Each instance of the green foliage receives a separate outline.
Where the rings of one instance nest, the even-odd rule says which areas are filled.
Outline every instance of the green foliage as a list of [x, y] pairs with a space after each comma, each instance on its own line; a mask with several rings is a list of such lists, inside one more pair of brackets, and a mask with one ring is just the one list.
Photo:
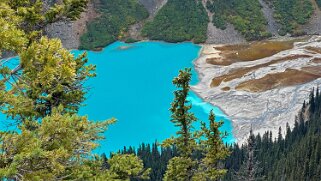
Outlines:
[[209, 128], [202, 122], [201, 130], [194, 130], [193, 125], [192, 125], [197, 119], [192, 112], [190, 113], [191, 106], [187, 100], [188, 93], [190, 89], [189, 85], [191, 78], [191, 69], [185, 69], [179, 73], [178, 77], [174, 78], [173, 83], [178, 89], [174, 93], [174, 100], [170, 109], [172, 113], [172, 122], [180, 129], [176, 132], [177, 136], [166, 140], [163, 142], [163, 146], [175, 146], [178, 151], [178, 156], [171, 159], [168, 164], [166, 172], [163, 179], [167, 181], [176, 180], [183, 180], [181, 181], [190, 180], [216, 180], [223, 176], [226, 172], [226, 170], [220, 169], [219, 165], [220, 161], [224, 160], [230, 153], [223, 143], [222, 139], [226, 134], [222, 135], [219, 129], [223, 124], [223, 122], [215, 122], [215, 117], [212, 111], [210, 114], [209, 119]]
[[189, 83], [191, 79], [191, 72], [190, 74], [191, 69], [186, 69], [180, 72], [178, 77], [174, 78], [173, 83], [179, 90], [176, 90], [174, 93], [175, 98], [171, 105], [170, 111], [172, 112], [171, 121], [175, 126], [179, 127], [179, 130], [176, 132], [177, 138], [172, 138], [167, 140], [166, 139], [164, 143], [166, 146], [171, 144], [176, 146], [178, 150], [180, 155], [184, 157], [190, 157], [194, 148], [196, 145], [196, 139], [192, 132], [193, 127], [192, 124], [197, 120], [193, 113], [190, 113], [191, 105], [187, 99], [188, 94], [190, 89], [189, 87]]
[[[280, 28], [279, 33], [280, 35], [284, 35], [287, 33], [296, 34], [294, 33], [298, 31], [300, 25], [302, 25], [306, 23], [310, 18], [313, 12], [313, 8], [312, 4], [310, 0], [264, 0], [266, 1], [274, 7], [275, 11], [274, 16], [276, 19], [281, 25], [281, 30]], [[298, 34], [303, 34], [301, 33], [295, 33]]]
[[97, 122], [89, 121], [86, 117], [77, 115], [78, 110], [84, 100], [86, 91], [83, 85], [86, 79], [94, 76], [95, 66], [87, 64], [86, 54], [75, 57], [67, 50], [63, 48], [60, 40], [41, 37], [42, 27], [48, 23], [63, 19], [72, 19], [77, 18], [85, 6], [86, 0], [66, 0], [60, 5], [54, 5], [47, 10], [43, 9], [42, 1], [24, 0], [5, 0], [0, 3], [0, 24], [5, 25], [0, 31], [0, 50], [11, 50], [20, 57], [19, 65], [13, 68], [6, 66], [11, 59], [0, 59], [0, 110], [12, 120], [12, 125], [16, 126], [16, 131], [0, 131], [0, 179], [5, 180], [113, 180], [126, 179], [132, 176], [138, 176], [145, 179], [150, 171], [143, 169], [143, 162], [133, 155], [125, 156], [116, 156], [110, 160], [110, 170], [101, 170], [102, 161], [96, 158], [92, 152], [98, 145], [98, 141], [104, 138], [103, 134], [109, 125], [115, 122], [114, 119]]
[[319, 10], [321, 7], [321, 0], [316, 0], [317, 6], [318, 4]]
[[[151, 168], [150, 177], [148, 180], [153, 181], [158, 181], [162, 180], [166, 170], [167, 165], [170, 159], [176, 156], [177, 156], [177, 151], [175, 147], [160, 147], [158, 143], [156, 142], [152, 144], [146, 144], [142, 143], [138, 148], [136, 151], [134, 147], [127, 147], [129, 148], [124, 147], [124, 149], [119, 151], [119, 154], [136, 154], [141, 160], [142, 158], [145, 168]], [[137, 178], [133, 178], [130, 180], [135, 181], [140, 181], [143, 179]], [[103, 164], [103, 165], [107, 165], [107, 161], [106, 160]]]
[[1, 55], [1, 51], [4, 50], [17, 51], [21, 50], [21, 48], [25, 46], [28, 40], [25, 36], [25, 32], [23, 30], [19, 29], [19, 25], [22, 21], [22, 18], [16, 14], [14, 9], [11, 9], [9, 5], [4, 2], [0, 2], [0, 26], [3, 27], [7, 27], [5, 28], [1, 28], [0, 31], [0, 57]]
[[143, 161], [141, 160], [133, 154], [124, 154], [120, 155], [116, 155], [112, 156], [112, 158], [108, 160], [108, 165], [109, 163], [110, 167], [108, 170], [109, 172], [114, 173], [114, 176], [112, 176], [112, 179], [126, 180], [130, 180], [130, 178], [148, 179], [149, 177], [150, 169], [144, 169]]
[[101, 6], [99, 9], [100, 16], [95, 20], [91, 22], [87, 25], [87, 31], [81, 38], [81, 42], [80, 49], [93, 49], [103, 47], [107, 45], [125, 37], [129, 26], [145, 19], [148, 17], [148, 13], [146, 9], [136, 0], [101, 0]]
[[202, 150], [204, 153], [204, 158], [202, 159], [202, 163], [203, 163], [199, 168], [199, 172], [203, 174], [202, 177], [205, 177], [210, 179], [211, 180], [216, 180], [225, 175], [227, 171], [228, 170], [222, 169], [208, 169], [211, 168], [217, 168], [219, 163], [219, 161], [223, 160], [227, 157], [228, 157], [230, 153], [228, 149], [224, 144], [222, 140], [225, 136], [226, 138], [227, 134], [226, 132], [222, 133], [220, 132], [219, 128], [223, 126], [224, 122], [223, 121], [215, 122], [215, 116], [213, 112], [214, 111], [211, 111], [209, 117], [209, 129], [204, 122], [201, 123], [201, 127], [203, 135], [206, 138], [203, 140], [201, 140], [201, 144]]
[[[46, 38], [41, 38], [40, 40], [34, 42], [24, 51], [20, 55], [20, 67], [22, 74], [18, 70], [14, 75], [12, 71], [2, 75], [7, 82], [8, 87], [0, 91], [0, 97], [2, 97], [2, 103], [1, 111], [14, 119], [18, 117], [23, 119], [28, 118], [36, 118], [43, 117], [50, 114], [53, 108], [61, 105], [65, 108], [66, 112], [77, 112], [84, 98], [86, 92], [83, 86], [83, 81], [90, 77], [94, 76], [95, 67], [91, 65], [84, 65], [87, 63], [86, 54], [81, 55], [75, 58], [68, 50], [61, 48], [63, 47], [59, 39], [50, 40]], [[11, 91], [11, 95], [7, 93]]]
[[266, 26], [267, 22], [261, 9], [261, 6], [258, 0], [214, 0], [210, 1], [207, 1], [207, 9], [214, 13], [213, 18], [213, 24], [217, 27], [224, 30], [226, 27], [226, 22], [233, 24], [236, 29], [248, 40], [257, 40], [269, 37], [271, 34], [267, 30]]
[[206, 38], [207, 29], [208, 23], [208, 16], [205, 9], [202, 4], [200, 0], [169, 0], [164, 6], [157, 14], [153, 21], [146, 23], [142, 31], [143, 35], [153, 40], [163, 40], [168, 42], [172, 42], [193, 41], [197, 43], [205, 42]]
[[35, 127], [31, 130], [23, 124], [19, 129], [22, 133], [10, 132], [1, 132], [0, 137], [1, 142], [0, 147], [1, 152], [0, 159], [0, 177], [5, 178], [12, 179], [16, 178], [30, 180], [37, 180], [41, 179], [46, 180], [55, 180], [66, 177], [71, 178], [78, 178], [79, 175], [73, 172], [83, 166], [81, 164], [91, 156], [91, 151], [98, 146], [97, 145], [96, 141], [102, 139], [102, 135], [107, 128], [108, 125], [114, 122], [114, 120], [99, 122], [94, 122], [90, 121], [85, 117], [81, 117], [76, 115], [62, 114], [62, 107], [61, 107], [54, 111], [51, 116], [47, 116], [39, 123], [34, 123]]
[[191, 158], [187, 157], [175, 157], [171, 159], [168, 164], [166, 173], [164, 176], [164, 181], [181, 181], [190, 180], [192, 176], [191, 173], [191, 171], [194, 165], [195, 165], [195, 161], [194, 163]]

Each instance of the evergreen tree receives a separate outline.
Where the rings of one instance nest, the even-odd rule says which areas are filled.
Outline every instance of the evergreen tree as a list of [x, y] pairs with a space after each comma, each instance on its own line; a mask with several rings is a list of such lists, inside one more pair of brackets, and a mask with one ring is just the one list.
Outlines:
[[222, 135], [219, 129], [223, 124], [223, 122], [215, 123], [215, 117], [212, 110], [209, 117], [209, 127], [208, 129], [205, 123], [201, 123], [201, 130], [194, 130], [192, 123], [198, 119], [193, 115], [195, 114], [189, 112], [191, 108], [191, 104], [187, 100], [189, 89], [189, 83], [191, 79], [191, 69], [185, 69], [179, 73], [178, 77], [174, 78], [173, 83], [178, 89], [174, 93], [175, 97], [171, 107], [172, 117], [172, 121], [179, 129], [176, 137], [165, 140], [163, 144], [165, 146], [173, 145], [177, 147], [179, 156], [171, 159], [168, 164], [166, 172], [164, 176], [164, 181], [179, 180], [216, 180], [225, 174], [225, 170], [220, 168], [219, 162], [227, 157], [229, 153], [222, 141]]
[[217, 180], [226, 174], [226, 170], [222, 168], [221, 161], [225, 159], [229, 155], [229, 151], [227, 147], [223, 144], [222, 138], [226, 137], [227, 133], [225, 131], [222, 135], [219, 129], [224, 123], [223, 121], [215, 122], [215, 116], [213, 112], [214, 111], [211, 111], [209, 117], [209, 129], [204, 122], [201, 123], [203, 127], [201, 127], [204, 138], [204, 140], [201, 140], [201, 146], [202, 150], [204, 153], [204, 158], [201, 159], [201, 163], [199, 167], [199, 179]]
[[[282, 136], [282, 132], [281, 128], [277, 137], [273, 142], [271, 132], [269, 131], [264, 134], [262, 138], [258, 136], [253, 139], [255, 144], [254, 160], [259, 163], [259, 167], [261, 168], [254, 177], [250, 177], [253, 180], [258, 180], [262, 179], [270, 181], [279, 180], [289, 181], [296, 180], [306, 180], [317, 181], [321, 179], [320, 170], [320, 152], [321, 120], [320, 116], [321, 110], [317, 108], [321, 102], [320, 97], [321, 97], [319, 88], [315, 91], [315, 88], [310, 94], [309, 103], [304, 103], [296, 118], [292, 131], [288, 123], [286, 129], [286, 135]], [[241, 180], [248, 180], [251, 172], [249, 172], [248, 165], [254, 165], [252, 164], [248, 164], [250, 155], [244, 157], [243, 152], [248, 152], [252, 146], [251, 142], [249, 142], [240, 150], [238, 146], [233, 146], [231, 155], [227, 160], [226, 165], [228, 172], [224, 180], [234, 180], [236, 179], [232, 176], [235, 171], [246, 177], [241, 177]], [[241, 162], [232, 162], [235, 160], [241, 160]], [[258, 168], [255, 165], [254, 168]]]
[[173, 83], [178, 89], [174, 93], [175, 97], [170, 109], [172, 113], [171, 120], [179, 129], [176, 133], [178, 137], [168, 139], [164, 141], [164, 146], [174, 145], [178, 148], [179, 157], [175, 157], [171, 159], [168, 165], [164, 180], [189, 180], [193, 177], [192, 169], [195, 164], [191, 158], [193, 150], [195, 150], [196, 146], [196, 138], [193, 134], [192, 129], [193, 128], [192, 123], [197, 120], [193, 113], [190, 113], [191, 106], [188, 101], [187, 98], [189, 91], [189, 83], [191, 79], [191, 69], [185, 69], [179, 73], [178, 77], [174, 78]]
[[236, 179], [242, 181], [240, 180], [252, 181], [261, 180], [258, 176], [261, 169], [260, 169], [258, 161], [256, 160], [255, 151], [256, 146], [255, 139], [252, 128], [251, 128], [249, 137], [247, 141], [247, 152], [246, 159], [245, 161], [236, 175]]

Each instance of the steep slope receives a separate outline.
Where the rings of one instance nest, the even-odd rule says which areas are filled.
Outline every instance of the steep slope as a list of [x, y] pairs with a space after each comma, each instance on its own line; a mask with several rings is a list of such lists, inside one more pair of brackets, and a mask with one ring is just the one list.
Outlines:
[[321, 32], [321, 11], [317, 4], [315, 0], [311, 0], [311, 2], [313, 6], [314, 12], [311, 17], [311, 18], [308, 23], [302, 26], [302, 28], [306, 33], [311, 34], [320, 34]]
[[267, 21], [267, 30], [274, 36], [278, 36], [278, 30], [280, 29], [280, 25], [277, 22], [274, 17], [274, 10], [263, 0], [259, 0], [260, 5], [261, 3], [263, 13]]
[[[207, 38], [206, 43], [211, 44], [227, 44], [238, 43], [242, 43], [246, 42], [246, 41], [242, 35], [237, 31], [235, 30], [234, 26], [228, 23], [227, 22], [226, 29], [224, 30], [220, 29], [213, 25], [215, 24], [211, 23], [213, 22], [213, 16], [214, 14], [206, 8], [209, 18], [209, 21], [207, 31]], [[208, 0], [202, 0], [203, 6], [206, 7], [206, 2], [207, 4]]]
[[168, 0], [139, 0], [139, 1], [148, 11], [151, 17], [154, 17], [159, 10], [166, 4]]
[[170, 42], [174, 42], [191, 41], [198, 43], [205, 42], [206, 38], [206, 34], [208, 22], [208, 17], [205, 9], [201, 1], [189, 0], [182, 1], [180, 0], [169, 0], [158, 12], [153, 20], [146, 23], [143, 29], [142, 34], [150, 39], [155, 40], [162, 40]]
[[[96, 6], [99, 4], [99, 0], [92, 0], [88, 3], [86, 11], [81, 14], [81, 18], [76, 21], [72, 22], [65, 21], [61, 21], [50, 25], [45, 28], [45, 33], [48, 37], [53, 38], [60, 38], [65, 48], [70, 49], [77, 49], [80, 45], [80, 38], [82, 34], [86, 32], [87, 26], [86, 28], [87, 23], [91, 22], [92, 21], [99, 16], [99, 15], [96, 10]], [[47, 6], [53, 3], [57, 0], [51, 1], [48, 0]]]
[[[291, 4], [290, 1], [270, 0], [252, 0], [242, 1], [228, 0], [226, 1], [200, 0], [205, 8], [210, 21], [207, 25], [205, 32], [205, 24], [200, 20], [193, 22], [193, 18], [185, 22], [184, 14], [190, 14], [192, 10], [183, 9], [181, 14], [179, 9], [180, 5], [168, 11], [166, 5], [169, 3], [173, 4], [174, 0], [136, 0], [147, 9], [150, 14], [147, 27], [144, 28], [146, 21], [140, 21], [130, 25], [126, 36], [131, 37], [130, 41], [146, 39], [156, 39], [177, 42], [175, 41], [193, 40], [192, 32], [185, 35], [181, 32], [188, 32], [186, 27], [200, 27], [200, 30], [192, 30], [198, 34], [197, 42], [202, 42], [218, 44], [245, 42], [245, 39], [250, 40], [255, 40], [265, 38], [271, 33], [273, 36], [284, 35], [287, 33], [294, 35], [311, 34], [321, 34], [321, 15], [320, 10], [314, 0], [297, 0]], [[93, 21], [99, 16], [98, 9], [101, 0], [90, 0], [87, 11], [83, 14], [81, 19], [74, 22], [59, 22], [47, 27], [46, 32], [49, 37], [60, 37], [67, 48], [78, 48], [80, 44], [80, 36], [84, 34], [88, 28], [86, 25]], [[215, 6], [219, 12], [215, 13], [208, 2], [214, 2]], [[200, 11], [196, 14], [195, 18], [204, 17], [204, 12]], [[159, 10], [166, 11], [158, 15], [166, 19], [161, 20], [157, 17]], [[55, 0], [47, 0], [49, 5], [57, 1]], [[165, 20], [172, 23], [167, 26]], [[142, 29], [145, 29], [143, 36], [141, 35]], [[171, 13], [179, 13], [171, 17]], [[178, 28], [171, 29], [174, 25]], [[153, 21], [156, 15], [156, 22]], [[152, 28], [151, 24], [154, 24], [154, 28]], [[109, 27], [104, 31], [109, 31]]]

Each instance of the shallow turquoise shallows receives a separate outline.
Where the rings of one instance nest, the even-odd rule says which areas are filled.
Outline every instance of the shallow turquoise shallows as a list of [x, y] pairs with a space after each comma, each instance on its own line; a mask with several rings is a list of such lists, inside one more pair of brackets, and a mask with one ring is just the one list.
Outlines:
[[[98, 52], [88, 52], [90, 63], [97, 65], [97, 76], [85, 83], [91, 88], [86, 103], [88, 105], [81, 109], [80, 114], [84, 115], [88, 115], [90, 119], [95, 121], [102, 120], [114, 117], [118, 120], [116, 124], [112, 125], [106, 133], [106, 140], [101, 142], [101, 146], [96, 150], [98, 153], [114, 151], [121, 149], [125, 146], [133, 146], [137, 147], [141, 142], [151, 143], [156, 140], [161, 141], [171, 136], [175, 135], [176, 129], [170, 121], [170, 114], [169, 110], [175, 88], [172, 84], [172, 79], [178, 75], [178, 71], [186, 67], [193, 67], [193, 61], [198, 57], [201, 47], [191, 43], [184, 43], [174, 44], [159, 42], [142, 42], [131, 44], [126, 44], [122, 42], [117, 42]], [[192, 110], [199, 119], [203, 121], [207, 120], [209, 111], [213, 109], [217, 116], [217, 119], [223, 119], [225, 122], [223, 129], [230, 133], [232, 129], [231, 123], [224, 114], [216, 107], [204, 102], [191, 91], [189, 99], [194, 106]], [[192, 84], [197, 83], [197, 74], [193, 69], [193, 79]], [[230, 142], [234, 141], [231, 134], [225, 141]], [[81, 52], [74, 51], [75, 55]]]

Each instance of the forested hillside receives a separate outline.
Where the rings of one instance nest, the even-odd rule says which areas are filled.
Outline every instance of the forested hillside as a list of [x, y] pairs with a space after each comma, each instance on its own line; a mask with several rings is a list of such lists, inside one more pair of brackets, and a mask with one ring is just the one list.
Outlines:
[[[134, 41], [128, 34], [129, 27], [134, 24], [139, 23], [139, 28], [135, 30], [139, 40], [144, 39], [161, 40], [169, 42], [173, 42], [192, 41], [196, 43], [201, 43], [207, 41], [209, 19], [212, 19], [211, 24], [224, 31], [228, 23], [232, 24], [236, 31], [238, 31], [246, 40], [251, 41], [264, 39], [271, 36], [271, 32], [269, 32], [267, 27], [268, 23], [267, 18], [263, 12], [261, 1], [257, 0], [209, 0], [205, 1], [197, 0], [168, 0], [166, 4], [157, 11], [156, 15], [146, 20], [149, 16], [147, 11], [141, 3], [137, 0], [125, 0], [121, 1], [113, 0], [99, 0], [95, 6], [100, 16], [93, 21], [87, 24], [87, 32], [81, 36], [81, 49], [93, 49], [103, 47], [117, 40], [130, 41]], [[302, 35], [306, 33], [302, 28], [310, 19], [314, 11], [312, 4], [310, 0], [263, 0], [270, 6], [269, 10], [274, 22], [277, 21], [276, 31], [282, 36], [288, 34], [295, 36]], [[320, 0], [315, 1], [320, 5]], [[207, 17], [210, 15], [214, 17]]]
[[267, 22], [261, 9], [261, 6], [258, 0], [209, 0], [206, 5], [207, 9], [214, 13], [213, 18], [213, 22], [215, 26], [223, 30], [226, 28], [226, 23], [228, 22], [234, 25], [235, 28], [248, 40], [257, 40], [265, 38], [272, 36], [267, 30], [266, 26]]
[[303, 24], [307, 23], [313, 12], [313, 9], [312, 4], [310, 0], [264, 0], [274, 8], [275, 12], [274, 11], [274, 16], [279, 23], [281, 24], [281, 28], [279, 31], [279, 35], [284, 35], [288, 33], [295, 35], [300, 35], [304, 33], [300, 30], [299, 25], [303, 25]]
[[206, 41], [206, 34], [208, 22], [208, 17], [205, 9], [201, 2], [202, 1], [188, 0], [169, 0], [165, 6], [160, 10], [156, 16], [153, 21], [146, 23], [142, 33], [150, 39], [155, 40], [162, 40], [170, 42], [193, 41], [196, 43], [200, 43]]
[[92, 49], [104, 47], [113, 42], [119, 40], [126, 40], [129, 26], [145, 19], [148, 17], [148, 13], [146, 9], [136, 0], [100, 0], [100, 3], [98, 7], [98, 10], [101, 16], [91, 22], [87, 26], [87, 31], [81, 38], [81, 44], [80, 49]]

